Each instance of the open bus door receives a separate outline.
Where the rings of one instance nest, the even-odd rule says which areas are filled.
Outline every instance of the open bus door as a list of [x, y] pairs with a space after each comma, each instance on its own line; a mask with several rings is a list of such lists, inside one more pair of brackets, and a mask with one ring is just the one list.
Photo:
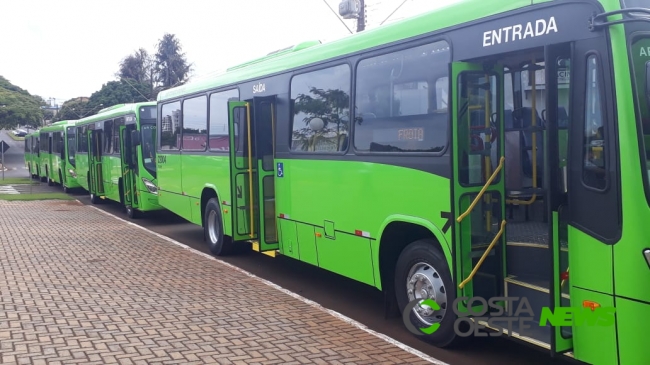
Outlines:
[[253, 241], [253, 248], [257, 251], [273, 251], [279, 248], [276, 226], [274, 179], [275, 178], [273, 140], [274, 131], [275, 111], [274, 98], [255, 98], [252, 103], [244, 101], [229, 101], [229, 123], [231, 172], [232, 234], [233, 240], [238, 241], [248, 240]]
[[102, 129], [89, 129], [87, 137], [88, 139], [88, 157], [89, 169], [88, 184], [91, 197], [91, 203], [96, 204], [99, 198], [103, 199], [105, 194], [103, 185], [102, 164]]
[[[505, 194], [503, 99], [503, 68], [498, 66], [487, 67], [477, 64], [455, 62], [451, 64], [450, 82], [453, 168], [452, 203], [454, 214], [453, 232], [456, 270], [454, 274], [458, 297], [472, 298], [480, 296], [486, 300], [498, 296], [503, 296], [505, 272]], [[458, 310], [466, 311], [467, 300], [461, 300]], [[481, 312], [487, 309], [474, 305], [473, 312]]]
[[137, 155], [136, 151], [137, 145], [137, 139], [135, 144], [132, 137], [132, 131], [136, 131], [134, 124], [130, 124], [126, 125], [120, 125], [119, 129], [121, 158], [122, 186], [123, 191], [121, 193], [123, 198], [123, 202], [129, 217], [134, 218], [136, 214], [135, 208], [139, 206], [138, 202], [136, 181], [137, 167]]

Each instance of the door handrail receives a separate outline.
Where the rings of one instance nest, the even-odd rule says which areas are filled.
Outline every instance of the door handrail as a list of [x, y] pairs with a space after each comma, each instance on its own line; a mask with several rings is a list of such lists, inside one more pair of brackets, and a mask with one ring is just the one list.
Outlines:
[[490, 244], [468, 277], [463, 281], [459, 285], [459, 289], [463, 289], [466, 284], [473, 279], [478, 270], [489, 253], [493, 247], [503, 234], [506, 223], [505, 219], [501, 221], [501, 226], [499, 231]]
[[500, 159], [499, 164], [488, 180], [483, 187], [470, 206], [466, 211], [457, 218], [457, 222], [461, 222], [468, 215], [469, 215], [483, 195], [492, 182], [503, 167], [505, 161], [505, 157], [503, 155]]
[[253, 196], [253, 181], [252, 162], [251, 127], [250, 108], [250, 104], [246, 101], [247, 121], [247, 126], [248, 148], [248, 166], [249, 188], [249, 205], [248, 203], [250, 218], [250, 237], [253, 238], [255, 237], [255, 230], [253, 210], [254, 201]]

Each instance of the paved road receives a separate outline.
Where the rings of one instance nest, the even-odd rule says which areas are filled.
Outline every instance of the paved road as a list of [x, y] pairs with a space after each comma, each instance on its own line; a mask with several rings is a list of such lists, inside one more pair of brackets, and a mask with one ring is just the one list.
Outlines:
[[[5, 165], [8, 169], [5, 173], [5, 177], [28, 177], [29, 175], [28, 171], [25, 167], [24, 156], [24, 141], [15, 141], [7, 134], [12, 132], [5, 130], [0, 130], [0, 139], [6, 142], [10, 147], [5, 154], [4, 159]], [[0, 172], [0, 178], [2, 176]]]
[[[400, 318], [384, 319], [383, 305], [381, 293], [375, 289], [309, 265], [281, 256], [273, 258], [243, 248], [235, 255], [219, 259], [266, 279], [284, 288], [316, 302], [329, 309], [333, 310], [360, 322], [373, 330], [391, 337], [428, 355], [453, 365], [490, 365], [525, 364], [529, 365], [572, 364], [569, 360], [552, 360], [547, 351], [516, 342], [498, 338], [477, 338], [462, 348], [454, 350], [446, 350], [433, 347], [416, 338], [405, 329]], [[174, 214], [167, 212], [160, 212], [132, 222], [178, 241], [204, 253], [210, 254], [203, 241], [203, 228], [188, 223]], [[96, 207], [121, 217], [127, 219], [120, 206], [110, 202], [105, 202]], [[91, 204], [84, 191], [75, 194], [82, 203]]]
[[232, 364], [237, 365], [260, 364], [380, 364], [447, 365], [402, 346], [330, 313], [302, 298], [205, 255], [198, 254], [149, 232], [74, 201], [0, 202], [0, 347], [0, 363], [8, 365], [31, 364]]

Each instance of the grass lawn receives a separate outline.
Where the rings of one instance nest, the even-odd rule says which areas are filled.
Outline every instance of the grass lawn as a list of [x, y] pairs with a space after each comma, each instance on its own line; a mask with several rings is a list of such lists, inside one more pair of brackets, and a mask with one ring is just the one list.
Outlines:
[[0, 176], [0, 185], [9, 185], [24, 184], [28, 184], [32, 183], [37, 185], [39, 182], [28, 177], [13, 177], [5, 178], [3, 181]]
[[48, 200], [53, 200], [51, 199], [60, 200], [74, 200], [75, 198], [69, 195], [62, 193], [36, 193], [34, 194], [0, 194], [0, 200], [13, 201], [25, 201]]

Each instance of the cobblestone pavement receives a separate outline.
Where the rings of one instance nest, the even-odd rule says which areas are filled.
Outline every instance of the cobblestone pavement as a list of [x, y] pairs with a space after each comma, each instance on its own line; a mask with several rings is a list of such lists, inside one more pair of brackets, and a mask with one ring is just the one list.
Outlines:
[[0, 363], [5, 364], [150, 364], [154, 363], [177, 364], [211, 363], [226, 364], [410, 364], [441, 363], [400, 345], [381, 338], [314, 305], [217, 260], [194, 252], [161, 237], [75, 201], [0, 202]]

